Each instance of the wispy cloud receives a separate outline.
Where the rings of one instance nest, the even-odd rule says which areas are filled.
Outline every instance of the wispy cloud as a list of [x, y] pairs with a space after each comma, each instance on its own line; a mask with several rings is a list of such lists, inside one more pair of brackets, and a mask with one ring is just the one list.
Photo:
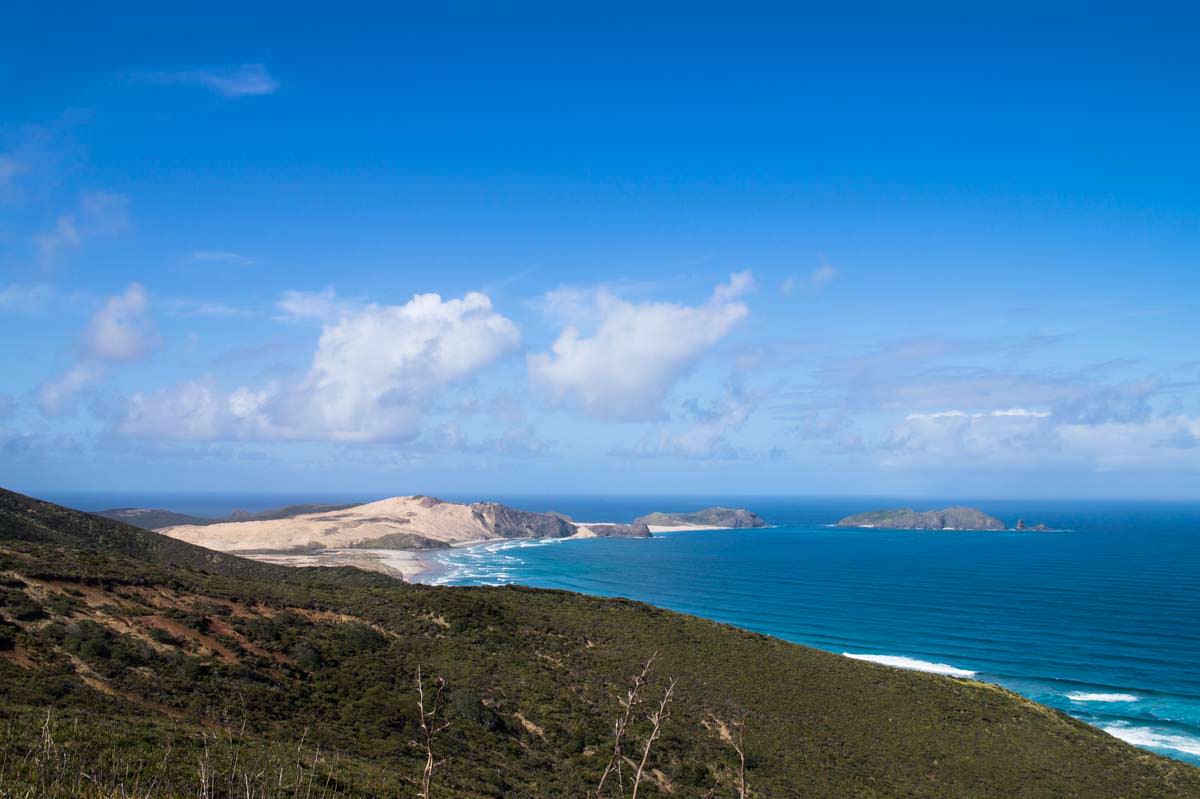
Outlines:
[[5, 311], [31, 312], [38, 310], [55, 294], [50, 285], [42, 283], [32, 284], [23, 284], [15, 283], [4, 287], [0, 287], [0, 310]]
[[137, 360], [145, 356], [157, 344], [157, 336], [148, 315], [149, 296], [140, 284], [132, 282], [122, 294], [110, 296], [102, 307], [93, 314], [81, 337], [77, 360], [58, 379], [42, 385], [38, 392], [43, 411], [53, 416], [68, 409], [79, 392], [103, 378], [112, 366]]
[[318, 292], [290, 290], [284, 292], [275, 305], [280, 314], [277, 318], [285, 320], [315, 320], [327, 322], [336, 320], [348, 314], [357, 308], [356, 304], [338, 298], [333, 288], [327, 288]]
[[838, 270], [829, 264], [823, 264], [809, 274], [809, 284], [814, 288], [820, 288], [825, 286], [834, 281], [838, 276]]
[[669, 457], [699, 460], [729, 460], [756, 456], [751, 452], [736, 445], [731, 439], [746, 423], [760, 399], [734, 383], [726, 387], [724, 395], [707, 405], [695, 397], [682, 402], [681, 408], [686, 418], [686, 425], [678, 430], [664, 424], [654, 435], [639, 440], [633, 447], [619, 447], [609, 451], [610, 455], [640, 457]]
[[103, 191], [88, 191], [82, 195], [77, 207], [69, 213], [59, 215], [51, 228], [35, 236], [34, 241], [44, 263], [52, 262], [59, 254], [82, 246], [86, 240], [96, 237], [119, 234], [130, 227], [129, 200], [125, 195]]
[[239, 253], [230, 251], [208, 250], [195, 251], [190, 254], [190, 260], [197, 263], [245, 266], [253, 265], [255, 261], [252, 257]]
[[184, 298], [169, 299], [165, 304], [165, 312], [171, 316], [184, 318], [191, 317], [242, 317], [254, 315], [251, 311], [224, 303], [208, 300]]
[[821, 265], [807, 274], [802, 280], [790, 276], [781, 281], [779, 288], [780, 292], [785, 295], [790, 295], [798, 288], [821, 289], [836, 280], [840, 272], [821, 257]]
[[48, 126], [34, 125], [22, 126], [14, 130], [0, 132], [0, 203], [19, 203], [29, 198], [31, 192], [54, 180], [62, 161], [69, 159], [72, 148], [64, 138], [62, 129], [69, 125], [68, 119], [64, 118]]
[[232, 67], [193, 69], [174, 71], [159, 71], [138, 73], [135, 78], [142, 81], [152, 83], [190, 85], [202, 87], [222, 96], [233, 98], [273, 94], [279, 87], [277, 80], [271, 76], [265, 66], [260, 63], [251, 63]]

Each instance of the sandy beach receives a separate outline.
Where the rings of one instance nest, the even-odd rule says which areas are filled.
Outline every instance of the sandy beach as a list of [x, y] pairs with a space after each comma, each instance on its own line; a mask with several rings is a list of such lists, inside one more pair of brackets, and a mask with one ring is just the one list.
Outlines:
[[410, 582], [430, 568], [425, 559], [438, 550], [356, 549], [328, 549], [302, 553], [288, 552], [237, 552], [240, 556], [264, 562], [297, 567], [322, 567], [353, 566], [361, 569], [380, 572]]

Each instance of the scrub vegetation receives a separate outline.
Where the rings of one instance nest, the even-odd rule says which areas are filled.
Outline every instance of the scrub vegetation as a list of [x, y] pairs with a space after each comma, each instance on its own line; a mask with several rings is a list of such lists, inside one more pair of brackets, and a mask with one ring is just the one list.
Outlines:
[[993, 686], [876, 666], [629, 601], [519, 588], [441, 588], [407, 584], [353, 569], [294, 569], [221, 555], [114, 522], [0, 491], [0, 798], [316, 797], [667, 797], [1180, 797], [1200, 795], [1200, 770], [1132, 747], [1076, 720]]

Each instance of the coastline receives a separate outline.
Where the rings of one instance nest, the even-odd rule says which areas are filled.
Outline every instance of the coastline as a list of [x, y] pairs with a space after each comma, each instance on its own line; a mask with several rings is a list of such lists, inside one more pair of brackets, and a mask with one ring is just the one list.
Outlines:
[[[580, 531], [574, 535], [561, 538], [537, 538], [533, 537], [476, 539], [456, 542], [445, 548], [431, 549], [399, 549], [331, 548], [312, 552], [228, 551], [229, 554], [269, 563], [298, 567], [325, 567], [350, 566], [384, 573], [411, 583], [422, 582], [421, 577], [437, 573], [441, 565], [438, 561], [438, 555], [454, 550], [490, 545], [536, 541], [564, 541], [588, 539], [601, 537], [590, 528], [608, 523], [593, 522], [579, 525]], [[686, 530], [708, 530], [725, 528], [679, 526], [675, 527], [651, 528], [651, 532], [680, 532]]]
[[[404, 581], [439, 584], [431, 578], [445, 571], [445, 564], [440, 562], [439, 556], [454, 550], [493, 545], [500, 549], [536, 543], [564, 542], [605, 538], [592, 528], [611, 526], [611, 522], [576, 523], [579, 531], [573, 535], [560, 538], [539, 538], [531, 537], [509, 538], [491, 538], [457, 543], [446, 549], [428, 550], [391, 550], [408, 558], [407, 568], [403, 577]], [[648, 525], [651, 534], [670, 534], [705, 531], [737, 530], [738, 528], [704, 525]], [[641, 537], [628, 540], [647, 540]]]

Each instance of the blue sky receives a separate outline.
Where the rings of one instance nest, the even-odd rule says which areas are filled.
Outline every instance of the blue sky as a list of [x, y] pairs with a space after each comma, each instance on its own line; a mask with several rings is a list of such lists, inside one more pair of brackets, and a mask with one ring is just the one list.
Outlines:
[[8, 12], [0, 47], [0, 484], [24, 490], [684, 493], [736, 492], [969, 496], [1200, 497], [1200, 18], [1184, 6], [1147, 5], [1132, 16], [1093, 6], [1026, 7], [978, 18], [951, 7], [857, 7], [849, 12], [680, 9], [455, 8], [439, 18], [398, 7], [256, 8], [211, 4], [167, 12], [157, 5]]

